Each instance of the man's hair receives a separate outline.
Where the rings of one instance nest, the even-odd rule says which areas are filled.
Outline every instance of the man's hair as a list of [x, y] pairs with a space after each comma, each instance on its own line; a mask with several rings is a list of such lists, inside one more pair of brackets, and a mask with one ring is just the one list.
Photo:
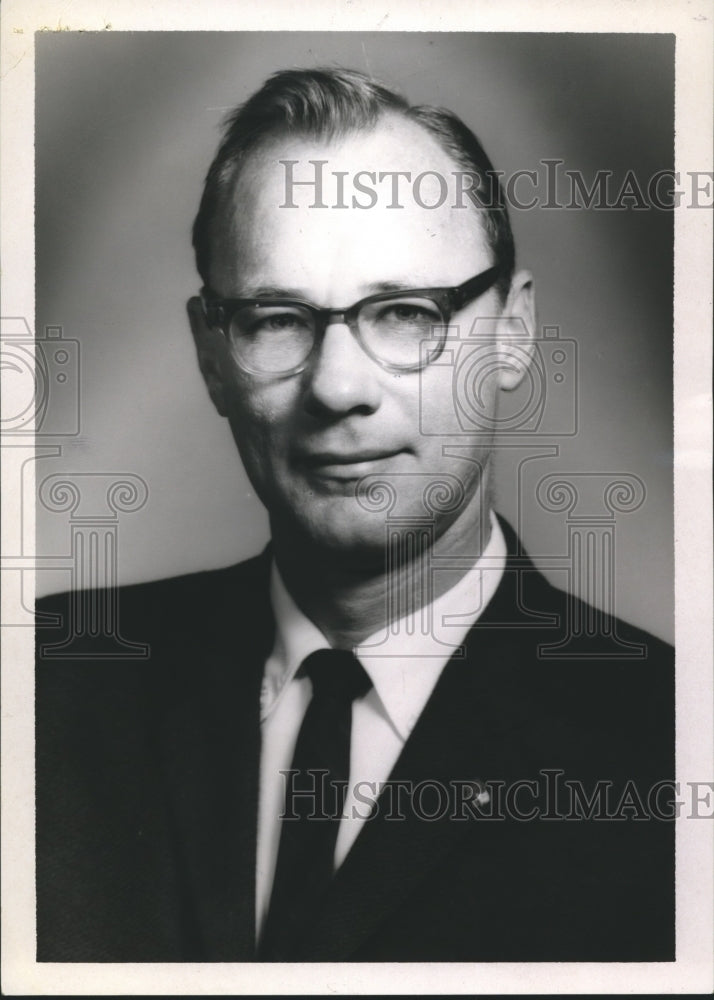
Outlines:
[[464, 172], [473, 175], [473, 197], [478, 201], [488, 243], [500, 272], [496, 288], [502, 301], [507, 295], [515, 265], [514, 242], [509, 218], [498, 177], [477, 137], [458, 117], [447, 109], [429, 106], [411, 106], [404, 97], [358, 71], [336, 68], [280, 71], [272, 75], [261, 88], [227, 117], [221, 142], [207, 175], [200, 205], [193, 227], [193, 243], [198, 271], [205, 285], [209, 285], [209, 277], [214, 223], [245, 162], [261, 143], [280, 135], [297, 136], [328, 141], [374, 127], [384, 114], [391, 111], [421, 125]]

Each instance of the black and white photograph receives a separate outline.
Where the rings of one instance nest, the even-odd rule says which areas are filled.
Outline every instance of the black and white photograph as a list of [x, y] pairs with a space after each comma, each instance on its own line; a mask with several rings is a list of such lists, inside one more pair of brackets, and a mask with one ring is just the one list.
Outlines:
[[[6, 848], [4, 953], [12, 955], [7, 994], [81, 992], [220, 993], [645, 991], [706, 992], [712, 976], [711, 511], [711, 87], [695, 107], [685, 98], [711, 76], [711, 5], [650, 3], [651, 20], [577, 16], [558, 26], [550, 3], [539, 19], [492, 23], [465, 9], [452, 22], [315, 18], [276, 15], [202, 27], [167, 2], [160, 26], [97, 13], [85, 26], [68, 11], [32, 31], [30, 201], [28, 273], [12, 273], [23, 260], [8, 189], [2, 317], [3, 435], [3, 618], [12, 792], [23, 805], [4, 820], [19, 861]], [[18, 51], [17, 5], [3, 16], [3, 47]]]

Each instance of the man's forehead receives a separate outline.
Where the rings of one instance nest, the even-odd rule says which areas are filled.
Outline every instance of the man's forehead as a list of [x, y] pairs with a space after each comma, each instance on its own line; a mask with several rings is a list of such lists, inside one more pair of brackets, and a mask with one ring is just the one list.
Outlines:
[[[329, 138], [276, 135], [254, 151], [243, 165], [226, 197], [215, 231], [214, 264], [228, 281], [235, 268], [252, 270], [257, 281], [288, 280], [285, 271], [300, 274], [300, 257], [320, 255], [332, 266], [336, 257], [360, 270], [365, 284], [382, 278], [409, 283], [423, 277], [434, 282], [436, 262], [447, 250], [452, 255], [485, 259], [488, 249], [480, 213], [464, 194], [463, 170], [424, 128], [395, 114], [382, 118], [372, 129]], [[478, 269], [470, 263], [465, 266], [465, 277]], [[375, 273], [368, 274], [370, 260]]]

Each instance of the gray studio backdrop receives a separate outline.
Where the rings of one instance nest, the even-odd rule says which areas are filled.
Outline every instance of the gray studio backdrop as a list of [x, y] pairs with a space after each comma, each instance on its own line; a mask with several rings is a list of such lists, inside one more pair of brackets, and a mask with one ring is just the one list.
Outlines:
[[[589, 185], [599, 170], [611, 171], [616, 192], [630, 170], [642, 182], [673, 165], [673, 37], [634, 35], [328, 33], [42, 33], [37, 36], [36, 329], [61, 328], [63, 338], [78, 342], [79, 362], [66, 385], [78, 398], [78, 433], [52, 439], [62, 452], [36, 460], [37, 482], [55, 474], [112, 473], [140, 476], [149, 490], [145, 505], [117, 517], [118, 579], [129, 583], [223, 565], [258, 552], [267, 538], [267, 519], [243, 473], [226, 423], [215, 415], [197, 370], [183, 304], [199, 288], [190, 245], [190, 228], [224, 114], [278, 68], [339, 64], [371, 72], [419, 103], [441, 104], [454, 110], [476, 131], [498, 170], [536, 170], [542, 190], [543, 160], [563, 160], [560, 170], [580, 171]], [[546, 209], [512, 211], [520, 264], [535, 272], [540, 326], [557, 327], [561, 338], [577, 343], [577, 369], [567, 373], [577, 390], [577, 434], [502, 450], [496, 482], [497, 508], [519, 528], [531, 555], [543, 557], [552, 582], [568, 586], [561, 556], [568, 551], [569, 501], [559, 511], [557, 491], [536, 493], [545, 476], [559, 474], [592, 486], [583, 471], [629, 478], [617, 512], [615, 568], [617, 613], [665, 638], [672, 638], [673, 568], [672, 479], [672, 212], [655, 209]], [[58, 558], [37, 580], [40, 593], [69, 586], [70, 514], [38, 504], [37, 554]], [[577, 515], [612, 517], [598, 485]], [[627, 500], [633, 481], [644, 484], [644, 502]], [[517, 189], [524, 202], [534, 193], [527, 181]]]

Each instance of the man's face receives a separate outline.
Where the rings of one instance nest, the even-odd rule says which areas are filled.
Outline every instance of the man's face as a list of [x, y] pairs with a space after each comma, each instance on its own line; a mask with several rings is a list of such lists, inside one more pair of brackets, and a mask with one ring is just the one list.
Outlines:
[[[360, 557], [380, 557], [384, 550], [384, 512], [374, 513], [356, 499], [357, 483], [367, 475], [385, 478], [398, 493], [395, 515], [424, 518], [424, 488], [446, 477], [457, 477], [463, 488], [463, 503], [435, 516], [436, 536], [468, 530], [477, 522], [488, 475], [488, 441], [482, 436], [449, 438], [422, 433], [420, 421], [444, 406], [453, 410], [452, 365], [439, 363], [417, 372], [390, 373], [368, 357], [346, 324], [331, 324], [303, 372], [287, 377], [254, 376], [242, 371], [224, 338], [192, 318], [204, 372], [220, 411], [227, 416], [250, 480], [269, 513], [275, 537], [297, 532], [308, 542]], [[211, 274], [211, 290], [224, 299], [281, 294], [308, 301], [320, 307], [343, 308], [392, 284], [408, 288], [456, 286], [494, 264], [474, 207], [455, 208], [452, 193], [440, 209], [424, 209], [412, 198], [411, 185], [401, 182], [399, 202], [404, 208], [391, 208], [391, 189], [380, 184], [377, 204], [367, 210], [351, 206], [351, 179], [357, 171], [410, 171], [412, 179], [424, 171], [436, 171], [449, 180], [457, 167], [426, 131], [397, 116], [384, 118], [372, 132], [352, 135], [328, 144], [306, 139], [276, 140], [256, 153], [240, 176], [230, 207], [216, 237]], [[314, 208], [314, 188], [293, 186], [293, 208], [286, 206], [286, 170], [279, 160], [296, 160], [294, 180], [314, 177], [310, 160], [326, 160], [322, 198], [329, 207], [339, 202], [335, 172], [347, 171], [344, 200], [350, 208]], [[466, 335], [477, 317], [496, 317], [502, 310], [493, 288], [451, 319]], [[486, 410], [495, 410], [498, 375], [483, 385]], [[419, 195], [427, 205], [438, 201], [439, 189], [434, 178], [431, 189], [425, 178]], [[449, 443], [462, 446], [458, 456], [443, 454]]]

